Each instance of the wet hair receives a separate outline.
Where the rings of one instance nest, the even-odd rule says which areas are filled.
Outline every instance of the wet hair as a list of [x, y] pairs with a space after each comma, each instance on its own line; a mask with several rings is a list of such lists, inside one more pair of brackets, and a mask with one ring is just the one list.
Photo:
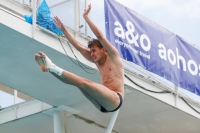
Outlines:
[[88, 48], [90, 48], [94, 46], [95, 45], [99, 48], [101, 48], [99, 49], [103, 48], [103, 46], [98, 39], [94, 39], [88, 42]]

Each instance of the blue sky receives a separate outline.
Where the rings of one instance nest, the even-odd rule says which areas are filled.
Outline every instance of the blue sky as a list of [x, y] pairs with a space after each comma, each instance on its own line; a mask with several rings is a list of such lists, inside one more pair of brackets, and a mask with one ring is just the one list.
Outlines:
[[173, 33], [177, 34], [183, 38], [188, 42], [195, 45], [200, 48], [200, 0], [115, 0], [118, 2], [133, 10], [138, 13], [152, 21], [167, 29]]

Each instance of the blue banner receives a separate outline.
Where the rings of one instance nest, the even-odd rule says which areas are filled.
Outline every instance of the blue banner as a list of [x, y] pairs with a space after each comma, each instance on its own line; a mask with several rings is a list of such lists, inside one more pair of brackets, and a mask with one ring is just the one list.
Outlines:
[[167, 79], [172, 82], [176, 85], [188, 90], [195, 94], [200, 95], [200, 57], [197, 56], [200, 55], [200, 50], [194, 47], [190, 44], [180, 37], [172, 33], [151, 21], [138, 14], [132, 10], [118, 3], [114, 0], [105, 0], [105, 10], [106, 32], [106, 36], [109, 41], [117, 48], [122, 58], [138, 65], [147, 70]]

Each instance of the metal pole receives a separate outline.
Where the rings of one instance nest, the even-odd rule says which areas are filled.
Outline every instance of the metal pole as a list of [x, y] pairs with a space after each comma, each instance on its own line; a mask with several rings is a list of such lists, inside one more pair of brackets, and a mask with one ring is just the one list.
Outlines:
[[106, 133], [111, 133], [114, 125], [117, 117], [120, 109], [119, 109], [113, 113], [110, 121], [107, 129]]
[[175, 107], [177, 107], [178, 94], [178, 86], [175, 85]]
[[32, 13], [33, 15], [32, 20], [33, 18], [32, 23], [32, 38], [36, 37], [35, 36], [35, 32], [36, 22], [36, 0], [33, 0], [33, 2]]
[[67, 122], [66, 117], [66, 113], [65, 112], [61, 110], [56, 110], [58, 111], [55, 111], [53, 116], [54, 120], [54, 133], [70, 133], [69, 124]]
[[38, 8], [40, 4], [41, 0], [37, 0], [37, 6], [36, 7]]
[[14, 104], [15, 116], [17, 120], [17, 105], [16, 107], [17, 101], [17, 90], [14, 90]]
[[[87, 30], [87, 24], [85, 20], [85, 35], [87, 36], [88, 35]], [[86, 9], [88, 4], [87, 0], [85, 0], [85, 9]]]
[[17, 90], [14, 90], [14, 105], [18, 104], [17, 103]]
[[77, 21], [78, 25], [78, 32], [80, 32], [80, 27], [81, 29], [80, 25], [81, 27], [80, 22], [80, 0], [76, 0], [78, 1], [78, 8], [77, 13], [78, 11], [77, 16], [78, 14], [78, 21], [77, 19], [78, 23]]
[[32, 7], [32, 4], [31, 0], [29, 0], [29, 7]]
[[74, 0], [74, 10], [75, 14], [74, 19], [75, 23], [73, 24], [75, 24], [74, 26], [75, 34], [75, 38], [77, 35], [78, 30], [79, 31], [80, 22], [80, 18], [79, 13], [80, 15], [79, 8], [79, 0]]

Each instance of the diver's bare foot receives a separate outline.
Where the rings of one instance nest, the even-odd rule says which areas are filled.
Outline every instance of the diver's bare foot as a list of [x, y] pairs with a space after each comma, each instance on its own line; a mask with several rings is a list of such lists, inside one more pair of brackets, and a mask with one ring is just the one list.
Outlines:
[[47, 62], [45, 61], [46, 55], [42, 52], [37, 53], [39, 54], [35, 54], [35, 59], [36, 61], [39, 65], [42, 71], [45, 72], [49, 71], [49, 67], [48, 69], [45, 64]]

